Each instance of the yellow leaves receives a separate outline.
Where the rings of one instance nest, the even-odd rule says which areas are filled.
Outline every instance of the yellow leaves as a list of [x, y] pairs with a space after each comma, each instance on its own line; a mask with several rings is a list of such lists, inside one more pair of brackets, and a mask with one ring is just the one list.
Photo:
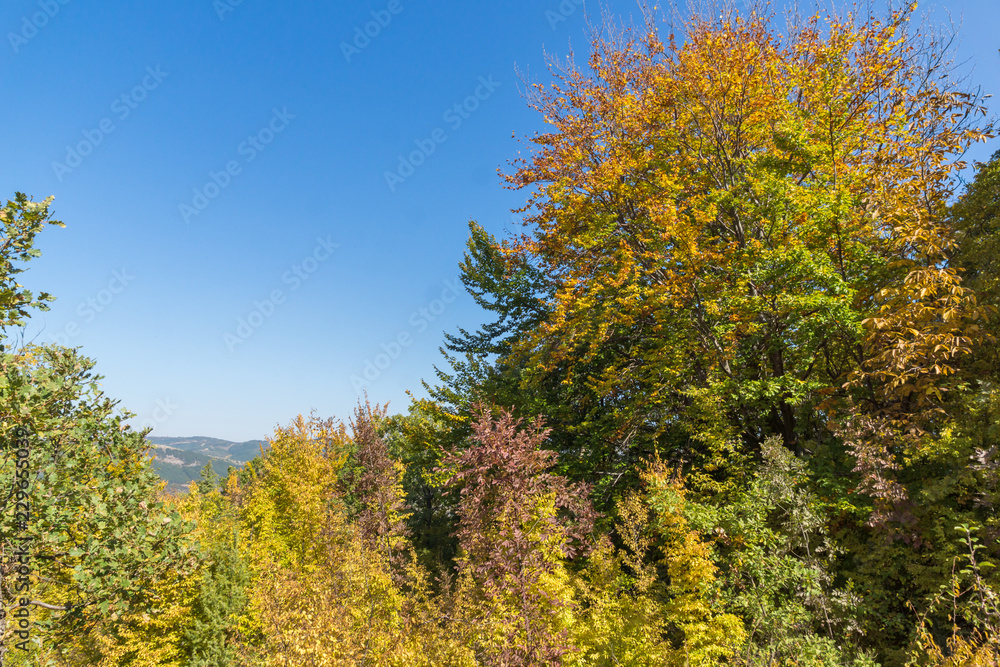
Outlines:
[[587, 569], [577, 583], [582, 607], [571, 629], [574, 643], [579, 650], [566, 662], [571, 665], [665, 665], [672, 647], [663, 638], [667, 620], [663, 612], [662, 604], [651, 596], [647, 583], [637, 582], [635, 587], [628, 590], [628, 577], [623, 569], [621, 556], [605, 538], [595, 548], [590, 556]]
[[[810, 20], [789, 38], [775, 34], [764, 18], [731, 16], [711, 21], [692, 20], [683, 46], [643, 50], [638, 39], [621, 45], [596, 43], [591, 75], [572, 71], [555, 97], [535, 101], [549, 118], [559, 118], [559, 131], [547, 136], [538, 154], [509, 179], [513, 186], [537, 185], [528, 205], [538, 235], [518, 248], [549, 266], [559, 282], [551, 318], [523, 348], [544, 351], [542, 367], [552, 371], [581, 348], [600, 351], [624, 329], [649, 321], [650, 313], [667, 311], [688, 317], [669, 328], [653, 325], [666, 346], [701, 341], [697, 354], [702, 368], [714, 366], [721, 348], [736, 349], [740, 341], [760, 334], [759, 314], [746, 307], [754, 300], [734, 298], [740, 290], [754, 291], [743, 273], [747, 256], [799, 247], [836, 267], [847, 285], [877, 290], [879, 264], [910, 260], [916, 248], [926, 256], [947, 252], [953, 241], [924, 205], [946, 200], [943, 183], [927, 166], [939, 163], [939, 146], [954, 143], [947, 117], [939, 144], [918, 140], [911, 109], [937, 117], [942, 102], [912, 100], [916, 74], [903, 49], [905, 11], [885, 24]], [[633, 298], [619, 298], [617, 292], [630, 282], [643, 287]], [[680, 341], [678, 323], [695, 327], [697, 337]], [[942, 317], [946, 323], [958, 320], [962, 307], [948, 307]], [[930, 299], [934, 289], [926, 285], [917, 298]], [[644, 40], [660, 43], [653, 31]]]
[[[956, 373], [955, 360], [971, 352], [974, 346], [985, 340], [983, 329], [971, 323], [983, 314], [972, 291], [963, 287], [957, 271], [949, 266], [917, 266], [910, 262], [908, 272], [901, 283], [882, 289], [876, 294], [881, 302], [878, 316], [865, 319], [863, 323], [867, 330], [867, 345], [871, 355], [870, 360], [856, 371], [854, 383], [869, 378], [877, 380], [888, 396], [917, 397], [919, 405], [931, 398], [940, 399], [945, 387], [935, 385], [936, 378], [944, 378]], [[935, 244], [937, 248], [949, 247], [947, 241]], [[927, 227], [921, 233], [929, 234]]]
[[[300, 419], [277, 431], [241, 509], [243, 531], [250, 537], [243, 547], [252, 572], [247, 611], [239, 621], [240, 634], [247, 639], [245, 660], [260, 667], [330, 667], [363, 664], [378, 666], [478, 665], [469, 646], [472, 634], [484, 628], [463, 625], [472, 618], [462, 592], [434, 591], [414, 556], [403, 574], [392, 568], [391, 555], [362, 537], [358, 523], [349, 521], [336, 481], [350, 444], [345, 429], [330, 420]], [[555, 579], [547, 584], [555, 591], [566, 584]], [[406, 595], [397, 576], [406, 580]], [[410, 548], [405, 544], [398, 544], [397, 551]]]
[[732, 614], [718, 612], [715, 602], [717, 583], [717, 568], [713, 561], [710, 546], [696, 530], [691, 529], [685, 516], [685, 486], [674, 471], [658, 461], [651, 464], [642, 477], [648, 486], [646, 497], [655, 517], [655, 525], [663, 541], [664, 562], [667, 566], [669, 577], [667, 591], [669, 598], [662, 610], [668, 622], [681, 630], [685, 640], [680, 648], [670, 652], [667, 664], [708, 666], [717, 664], [731, 656], [736, 649], [746, 641], [746, 633], [741, 620]]
[[343, 541], [326, 541], [322, 561], [312, 570], [277, 568], [257, 582], [251, 604], [266, 638], [263, 667], [354, 665], [365, 659], [372, 665], [401, 664], [392, 660], [392, 655], [402, 647], [404, 634], [400, 614], [402, 597], [393, 585], [385, 564], [379, 560], [378, 555], [365, 550], [355, 535]]
[[[307, 420], [300, 415], [288, 428], [279, 428], [270, 440], [270, 448], [262, 463], [258, 478], [250, 492], [243, 515], [246, 530], [261, 539], [253, 541], [256, 556], [269, 552], [281, 562], [308, 563], [313, 556], [318, 538], [326, 526], [338, 472], [346, 460], [348, 439], [344, 426], [331, 420], [323, 420], [313, 417]], [[251, 557], [250, 562], [259, 562], [259, 558]]]
[[153, 614], [137, 613], [105, 622], [100, 632], [94, 633], [92, 646], [82, 648], [93, 657], [89, 663], [97, 667], [181, 667], [186, 663], [182, 647], [182, 632], [188, 621], [195, 593], [198, 572], [184, 578], [170, 572], [165, 579], [151, 583], [159, 606]]

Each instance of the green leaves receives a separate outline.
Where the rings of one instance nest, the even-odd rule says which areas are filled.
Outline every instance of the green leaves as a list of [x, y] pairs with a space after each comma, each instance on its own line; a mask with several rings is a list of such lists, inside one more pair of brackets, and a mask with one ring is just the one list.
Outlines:
[[4, 227], [0, 239], [0, 332], [12, 326], [23, 326], [30, 307], [48, 311], [47, 303], [55, 298], [43, 291], [36, 299], [31, 291], [26, 289], [16, 281], [16, 275], [26, 270], [21, 265], [40, 255], [41, 251], [33, 247], [35, 236], [48, 224], [65, 227], [64, 223], [51, 219], [49, 208], [54, 198], [50, 197], [41, 202], [30, 201], [24, 193], [16, 193], [15, 198], [7, 202], [0, 210], [0, 223]]
[[[124, 426], [128, 413], [120, 412], [98, 387], [99, 376], [92, 375], [93, 362], [65, 348], [26, 346], [15, 354], [0, 354], [0, 409], [3, 413], [3, 438], [17, 425], [26, 425], [32, 433], [29, 464], [34, 474], [29, 492], [32, 509], [27, 535], [33, 539], [32, 568], [36, 581], [31, 594], [46, 603], [73, 605], [69, 612], [51, 612], [51, 628], [43, 639], [45, 645], [58, 646], [79, 641], [79, 633], [92, 632], [95, 619], [106, 621], [111, 610], [124, 614], [150, 608], [152, 583], [184, 575], [189, 566], [185, 534], [192, 528], [175, 512], [168, 515], [157, 501], [160, 483], [148, 464], [144, 436]], [[4, 502], [0, 520], [0, 536], [17, 535], [12, 509]], [[14, 476], [14, 460], [6, 452], [0, 463], [0, 486], [9, 488]]]

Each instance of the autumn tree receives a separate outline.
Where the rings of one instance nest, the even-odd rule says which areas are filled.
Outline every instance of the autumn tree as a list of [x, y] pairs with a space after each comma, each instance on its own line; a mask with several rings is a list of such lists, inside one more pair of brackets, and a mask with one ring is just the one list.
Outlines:
[[[736, 428], [744, 444], [755, 449], [771, 434], [801, 455], [831, 433], [830, 416], [855, 409], [887, 420], [893, 433], [937, 405], [959, 358], [975, 345], [980, 308], [947, 258], [955, 237], [944, 215], [960, 150], [983, 136], [971, 119], [979, 110], [977, 100], [958, 91], [943, 75], [941, 54], [910, 27], [911, 9], [887, 16], [808, 17], [781, 34], [767, 15], [729, 13], [686, 21], [682, 34], [662, 38], [652, 23], [644, 33], [594, 43], [588, 69], [564, 68], [551, 86], [536, 84], [533, 102], [552, 128], [532, 141], [538, 149], [507, 178], [511, 187], [530, 192], [524, 211], [529, 231], [517, 242], [518, 255], [542, 267], [554, 285], [550, 316], [519, 345], [533, 359], [528, 372], [540, 378], [558, 369], [565, 382], [583, 381], [617, 407], [618, 450], [627, 452], [630, 434], [652, 428], [655, 436], [696, 420], [694, 413], [711, 404]], [[603, 360], [602, 372], [577, 379], [570, 369]], [[885, 449], [872, 425], [857, 424], [867, 444]], [[689, 460], [699, 452], [677, 452]]]
[[[137, 635], [149, 632], [144, 651], [167, 664], [179, 655], [179, 637], [164, 631], [154, 616], [168, 609], [179, 612], [184, 606], [184, 578], [197, 564], [187, 536], [192, 526], [159, 498], [160, 483], [148, 462], [148, 443], [125, 423], [132, 416], [102, 392], [94, 362], [75, 351], [55, 346], [13, 345], [11, 328], [23, 325], [29, 308], [43, 309], [52, 296], [42, 293], [36, 298], [14, 278], [25, 270], [23, 264], [40, 253], [33, 247], [35, 235], [47, 224], [63, 225], [49, 213], [50, 200], [35, 203], [19, 193], [0, 210], [4, 231], [0, 244], [0, 323], [6, 348], [0, 351], [0, 554], [0, 603], [7, 616], [0, 623], [0, 665], [15, 642], [14, 628], [5, 620], [26, 613], [31, 624], [27, 633], [39, 641], [22, 644], [29, 652], [16, 651], [14, 660], [80, 662], [111, 665], [138, 655]], [[14, 573], [23, 567], [23, 582], [15, 584]]]
[[350, 477], [349, 483], [358, 506], [354, 520], [366, 549], [376, 552], [398, 572], [406, 561], [408, 545], [406, 521], [408, 514], [402, 485], [403, 465], [391, 457], [388, 447], [379, 430], [384, 428], [387, 406], [373, 406], [368, 401], [358, 405], [351, 423], [354, 450], [353, 455], [355, 466]]
[[243, 557], [249, 565], [248, 605], [239, 622], [241, 660], [253, 665], [398, 665], [427, 664], [426, 655], [451, 655], [452, 644], [439, 633], [425, 574], [407, 557], [412, 551], [405, 536], [400, 467], [390, 456], [379, 431], [385, 410], [365, 404], [356, 411], [352, 431], [335, 419], [299, 418], [274, 433], [267, 450], [250, 475], [245, 476], [248, 488], [240, 492], [239, 510]]
[[[971, 361], [989, 351], [988, 241], [993, 209], [988, 170], [952, 210], [964, 148], [989, 135], [979, 96], [962, 90], [949, 71], [948, 40], [914, 25], [914, 5], [880, 16], [870, 13], [800, 15], [783, 28], [765, 11], [714, 11], [671, 22], [671, 34], [660, 33], [652, 16], [643, 30], [601, 29], [585, 67], [554, 62], [552, 83], [535, 84], [531, 101], [550, 128], [530, 140], [534, 151], [506, 177], [509, 186], [527, 193], [524, 235], [499, 242], [473, 227], [462, 274], [498, 319], [475, 335], [462, 332], [448, 343], [457, 354], [435, 397], [461, 430], [469, 428], [469, 406], [480, 397], [513, 407], [516, 414], [543, 413], [554, 430], [546, 446], [559, 453], [560, 471], [594, 483], [602, 508], [613, 507], [616, 495], [641, 487], [642, 461], [657, 451], [683, 472], [687, 486], [705, 507], [758, 506], [760, 461], [775, 436], [802, 466], [801, 498], [810, 497], [807, 538], [779, 558], [789, 588], [804, 571], [824, 582], [808, 600], [778, 594], [773, 604], [812, 620], [797, 628], [773, 628], [772, 646], [818, 646], [852, 622], [858, 660], [871, 648], [890, 664], [898, 662], [915, 619], [905, 604], [926, 597], [945, 581], [952, 551], [943, 535], [965, 519], [988, 522], [994, 442], [972, 435], [990, 418], [994, 398], [964, 389], [980, 382]], [[863, 618], [833, 618], [834, 582], [847, 579], [869, 592]], [[829, 542], [839, 544], [823, 562], [807, 552]], [[764, 526], [744, 539], [770, 541]]]
[[[442, 350], [448, 368], [436, 370], [436, 384], [424, 383], [431, 399], [415, 403], [415, 409], [445, 427], [445, 448], [468, 437], [476, 417], [475, 406], [480, 401], [503, 407], [519, 418], [530, 419], [543, 415], [550, 430], [546, 447], [559, 453], [554, 470], [572, 480], [585, 481], [593, 485], [593, 499], [598, 509], [607, 510], [614, 505], [614, 494], [638, 482], [638, 469], [654, 449], [644, 425], [623, 436], [619, 418], [620, 396], [601, 395], [587, 380], [606, 371], [611, 358], [608, 354], [582, 362], [575, 356], [573, 363], [561, 363], [540, 371], [532, 365], [531, 353], [518, 343], [529, 337], [549, 317], [555, 282], [528, 256], [516, 254], [511, 243], [496, 238], [471, 221], [467, 250], [460, 265], [462, 281], [477, 303], [495, 318], [473, 333], [460, 328], [456, 335], [446, 334]], [[614, 446], [623, 437], [628, 441], [627, 449]]]
[[237, 623], [246, 608], [250, 569], [245, 558], [245, 536], [240, 532], [238, 503], [242, 500], [237, 475], [228, 475], [223, 489], [217, 488], [219, 479], [208, 463], [202, 470], [200, 479], [191, 483], [189, 494], [183, 500], [183, 505], [197, 523], [195, 535], [201, 548], [200, 568], [194, 575], [195, 592], [183, 631], [183, 647], [188, 667], [231, 667], [237, 663], [238, 632]]
[[617, 499], [615, 531], [622, 546], [617, 548], [607, 536], [599, 540], [582, 575], [575, 581], [582, 595], [573, 634], [581, 654], [576, 658], [581, 665], [653, 664], [686, 666], [740, 663], [734, 657], [742, 648], [747, 636], [741, 618], [725, 610], [723, 592], [711, 541], [688, 517], [702, 513], [704, 509], [688, 503], [682, 479], [658, 460], [644, 466], [641, 489], [632, 490]]
[[480, 405], [469, 448], [446, 457], [442, 467], [453, 472], [449, 484], [460, 493], [458, 538], [460, 547], [459, 568], [473, 579], [482, 596], [483, 612], [478, 618], [479, 631], [476, 640], [486, 665], [529, 665], [557, 663], [572, 648], [567, 644], [570, 590], [562, 562], [578, 553], [595, 519], [587, 498], [588, 489], [548, 472], [556, 455], [539, 447], [548, 434], [538, 422], [525, 429], [507, 412], [494, 419], [487, 407]]

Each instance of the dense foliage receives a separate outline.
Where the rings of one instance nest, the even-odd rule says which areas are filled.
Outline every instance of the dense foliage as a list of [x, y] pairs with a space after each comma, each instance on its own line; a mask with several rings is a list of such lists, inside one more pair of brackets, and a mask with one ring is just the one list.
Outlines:
[[[534, 86], [531, 102], [550, 126], [506, 178], [509, 187], [526, 192], [523, 233], [500, 241], [472, 222], [462, 281], [493, 321], [445, 337], [447, 367], [404, 415], [364, 401], [348, 421], [300, 416], [274, 433], [264, 454], [220, 480], [210, 466], [183, 497], [158, 495], [141, 434], [129, 430], [77, 351], [27, 345], [2, 353], [0, 380], [3, 504], [3, 604], [10, 620], [20, 606], [32, 607], [32, 645], [15, 651], [16, 624], [0, 625], [6, 643], [0, 664], [257, 666], [266, 665], [500, 665], [870, 666], [1000, 665], [1000, 519], [1000, 363], [996, 351], [1000, 229], [1000, 152], [961, 189], [964, 149], [991, 134], [978, 98], [953, 83], [944, 46], [912, 25], [914, 7], [885, 15], [807, 16], [780, 30], [768, 15], [727, 12], [689, 19], [664, 36], [652, 21], [641, 31], [606, 29], [584, 67], [554, 63], [552, 82]], [[37, 300], [14, 281], [49, 210], [19, 195], [5, 207], [0, 326], [18, 326]], [[17, 539], [32, 544], [31, 599], [22, 605], [14, 591]], [[31, 477], [19, 487], [17, 445], [29, 432]], [[20, 487], [31, 500], [31, 521], [19, 527], [11, 505]]]

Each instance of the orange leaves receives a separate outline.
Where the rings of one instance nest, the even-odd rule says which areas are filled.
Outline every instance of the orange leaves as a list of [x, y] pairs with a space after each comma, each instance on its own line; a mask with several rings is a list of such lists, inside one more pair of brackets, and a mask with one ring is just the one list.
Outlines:
[[[533, 100], [554, 130], [536, 142], [538, 152], [507, 179], [512, 188], [532, 187], [524, 213], [535, 234], [515, 249], [545, 267], [556, 286], [549, 319], [522, 348], [539, 354], [540, 366], [550, 370], [602, 358], [607, 365], [604, 377], [625, 377], [637, 370], [636, 354], [645, 349], [642, 364], [678, 392], [692, 379], [758, 382], [760, 395], [800, 402], [801, 392], [841, 386], [851, 370], [896, 388], [914, 378], [947, 377], [978, 331], [965, 325], [975, 314], [974, 298], [961, 290], [958, 277], [941, 263], [955, 241], [940, 217], [950, 192], [955, 153], [978, 135], [970, 123], [975, 102], [932, 73], [942, 66], [939, 54], [908, 27], [910, 9], [879, 19], [811, 17], [781, 34], [759, 15], [688, 20], [683, 42], [662, 42], [654, 29], [613, 42], [594, 41], [589, 71], [569, 69]], [[854, 351], [860, 342], [868, 351], [861, 369]], [[870, 333], [861, 341], [863, 319]]]
[[915, 399], [918, 406], [932, 398], [941, 399], [941, 392], [947, 390], [936, 385], [936, 378], [955, 374], [957, 358], [970, 352], [980, 336], [980, 328], [971, 322], [983, 314], [977, 306], [975, 296], [969, 289], [961, 287], [961, 280], [953, 268], [933, 267], [912, 267], [901, 285], [884, 288], [877, 295], [883, 302], [878, 313], [862, 322], [868, 328], [868, 343], [874, 354], [867, 364], [858, 371], [857, 379], [874, 378], [889, 397], [894, 396]]

